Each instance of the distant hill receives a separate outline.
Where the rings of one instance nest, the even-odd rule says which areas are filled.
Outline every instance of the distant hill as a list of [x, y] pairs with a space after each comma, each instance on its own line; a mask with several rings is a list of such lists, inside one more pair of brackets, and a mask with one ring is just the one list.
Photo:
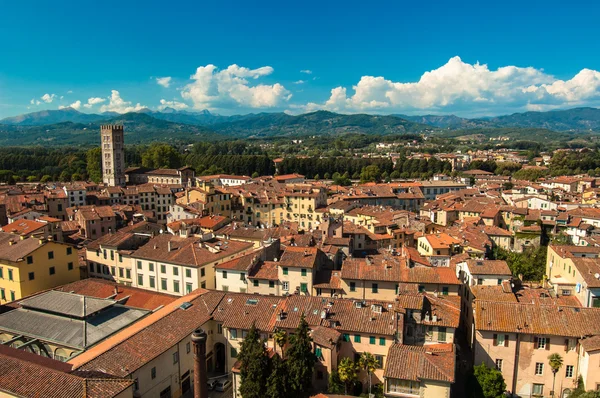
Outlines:
[[578, 131], [600, 131], [600, 109], [594, 108], [573, 108], [573, 109], [542, 112], [533, 112], [517, 113], [510, 115], [494, 117], [480, 122], [486, 122], [496, 127], [518, 127], [541, 128], [558, 131], [567, 131], [571, 130]]
[[83, 123], [92, 122], [106, 118], [106, 115], [86, 114], [69, 107], [64, 109], [56, 110], [47, 110], [25, 114], [7, 118], [0, 120], [0, 124], [27, 126], [34, 126], [47, 125], [65, 122]]

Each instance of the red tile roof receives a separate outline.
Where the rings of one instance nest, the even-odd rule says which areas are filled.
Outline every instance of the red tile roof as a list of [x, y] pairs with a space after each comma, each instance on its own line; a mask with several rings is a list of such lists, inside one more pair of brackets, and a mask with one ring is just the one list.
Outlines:
[[388, 354], [384, 377], [405, 380], [419, 381], [426, 380], [435, 380], [450, 383], [454, 383], [455, 357], [454, 348], [452, 344], [443, 344], [429, 345], [424, 347], [420, 346], [410, 346], [399, 344], [394, 344], [390, 349]]

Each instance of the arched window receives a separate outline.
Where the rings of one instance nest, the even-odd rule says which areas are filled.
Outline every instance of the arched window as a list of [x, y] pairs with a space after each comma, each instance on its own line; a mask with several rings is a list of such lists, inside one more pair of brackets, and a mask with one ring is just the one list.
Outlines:
[[67, 361], [69, 356], [68, 355], [66, 350], [62, 348], [59, 348], [55, 350], [54, 355], [54, 359], [57, 360], [64, 362], [66, 362]]

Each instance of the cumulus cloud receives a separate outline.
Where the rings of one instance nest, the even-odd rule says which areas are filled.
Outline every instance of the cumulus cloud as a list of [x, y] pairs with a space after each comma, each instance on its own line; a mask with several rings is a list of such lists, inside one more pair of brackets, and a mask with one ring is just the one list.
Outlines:
[[40, 101], [35, 99], [31, 99], [30, 104], [33, 105], [40, 105], [41, 103]]
[[171, 80], [172, 78], [168, 76], [166, 77], [160, 77], [156, 78], [156, 80], [157, 84], [158, 84], [166, 88], [167, 88], [170, 86]]
[[297, 85], [298, 85], [306, 83], [306, 81], [304, 80], [298, 80], [293, 83]]
[[59, 106], [59, 109], [72, 108], [76, 110], [80, 109], [82, 105], [81, 101], [79, 100], [78, 100], [73, 103], [67, 106]]
[[305, 70], [300, 70], [300, 73], [309, 74], [309, 75], [313, 73], [312, 70], [304, 69]]
[[392, 81], [380, 76], [362, 76], [358, 83], [352, 87], [353, 91], [350, 95], [345, 87], [337, 87], [331, 90], [330, 98], [323, 103], [309, 103], [303, 109], [307, 111], [322, 109], [343, 112], [453, 112], [473, 113], [474, 109], [482, 113], [497, 113], [514, 110], [545, 110], [559, 107], [576, 106], [600, 100], [600, 72], [587, 69], [583, 70], [569, 80], [559, 80], [539, 69], [528, 67], [507, 66], [492, 70], [485, 64], [471, 64], [463, 62], [459, 57], [453, 57], [444, 65], [437, 69], [424, 73], [418, 81], [405, 83]]
[[182, 102], [174, 101], [168, 101], [164, 99], [161, 99], [160, 102], [161, 105], [157, 106], [159, 110], [163, 110], [168, 107], [173, 109], [180, 110], [188, 108], [188, 105]]
[[88, 99], [86, 104], [82, 105], [86, 108], [91, 108], [95, 105], [106, 101], [106, 99], [105, 98], [97, 97], [92, 97]]
[[45, 93], [40, 99], [46, 103], [52, 103], [55, 98], [56, 98], [56, 94], [51, 94]]
[[109, 111], [110, 112], [125, 113], [138, 111], [145, 108], [145, 107], [138, 103], [134, 105], [131, 101], [126, 101], [121, 98], [119, 91], [115, 90], [111, 90], [111, 96], [108, 98], [109, 102], [108, 104], [101, 106], [100, 111], [105, 112]]
[[269, 66], [251, 69], [233, 64], [221, 71], [214, 65], [210, 64], [205, 66], [198, 67], [195, 74], [191, 76], [192, 82], [186, 85], [181, 92], [182, 97], [193, 102], [193, 107], [197, 109], [214, 109], [238, 107], [261, 108], [275, 107], [291, 98], [291, 94], [281, 83], [269, 84], [251, 84], [251, 80], [255, 81], [273, 73], [273, 68]]

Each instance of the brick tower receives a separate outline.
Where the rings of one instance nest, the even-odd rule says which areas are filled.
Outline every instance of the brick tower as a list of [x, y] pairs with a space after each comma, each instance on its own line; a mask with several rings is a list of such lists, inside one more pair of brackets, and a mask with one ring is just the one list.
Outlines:
[[124, 133], [123, 126], [117, 125], [101, 125], [101, 132], [102, 158], [103, 182], [109, 186], [124, 186], [126, 182], [124, 171], [125, 164], [124, 157]]

